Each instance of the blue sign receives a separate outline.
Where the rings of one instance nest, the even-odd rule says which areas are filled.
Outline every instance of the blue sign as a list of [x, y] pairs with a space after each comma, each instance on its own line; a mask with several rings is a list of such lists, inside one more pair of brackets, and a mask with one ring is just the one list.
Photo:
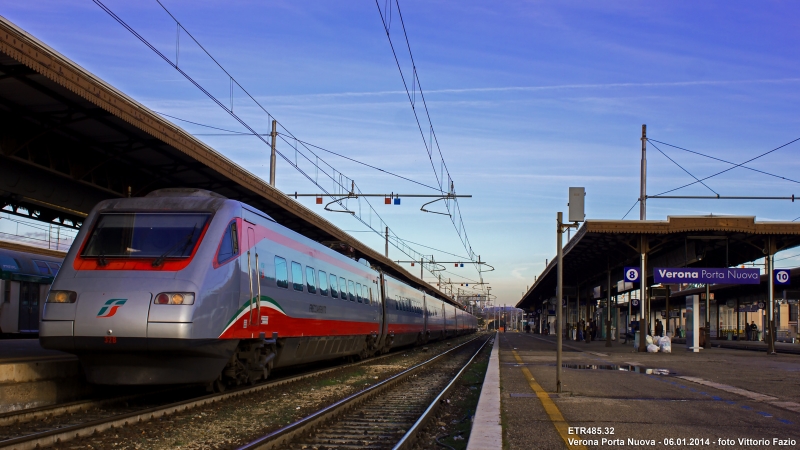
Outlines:
[[640, 267], [624, 267], [624, 280], [627, 282], [639, 282], [640, 274]]
[[790, 277], [790, 271], [787, 269], [774, 269], [774, 280], [775, 284], [783, 285], [787, 285], [791, 284]]
[[756, 268], [654, 268], [654, 283], [686, 283], [709, 284], [760, 284], [760, 269]]

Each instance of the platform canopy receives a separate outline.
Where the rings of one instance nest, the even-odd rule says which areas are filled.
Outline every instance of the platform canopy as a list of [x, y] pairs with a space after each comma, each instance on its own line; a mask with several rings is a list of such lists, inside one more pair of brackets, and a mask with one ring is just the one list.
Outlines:
[[[590, 298], [592, 293], [603, 292], [598, 298], [604, 298], [608, 288], [607, 278], [610, 270], [612, 295], [616, 294], [617, 282], [623, 280], [623, 267], [639, 266], [642, 242], [648, 257], [647, 267], [648, 286], [653, 285], [653, 267], [731, 267], [766, 256], [771, 240], [775, 252], [800, 245], [800, 222], [759, 222], [753, 217], [731, 216], [671, 216], [664, 220], [586, 220], [564, 248], [563, 277], [566, 296], [573, 297], [579, 292], [581, 298]], [[543, 300], [554, 298], [556, 294], [556, 261], [554, 257], [517, 304], [519, 308], [530, 309], [540, 305]]]
[[[106, 199], [145, 195], [155, 189], [181, 187], [206, 189], [251, 205], [267, 213], [279, 223], [310, 238], [345, 252], [355, 258], [364, 258], [388, 273], [454, 304], [451, 298], [353, 237], [227, 158], [193, 136], [94, 75], [7, 20], [0, 16], [0, 208], [10, 208], [10, 212], [78, 228], [95, 204]], [[269, 153], [264, 151], [264, 161], [269, 162]]]

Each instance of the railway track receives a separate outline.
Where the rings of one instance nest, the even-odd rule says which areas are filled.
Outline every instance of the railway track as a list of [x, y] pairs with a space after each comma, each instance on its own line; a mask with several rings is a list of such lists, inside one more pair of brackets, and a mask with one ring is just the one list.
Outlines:
[[238, 450], [299, 449], [330, 449], [343, 448], [376, 449], [407, 449], [414, 444], [418, 432], [422, 430], [450, 389], [491, 338], [484, 339], [476, 338], [440, 354], [391, 377], [367, 389], [352, 395], [284, 427], [259, 438], [239, 448]]
[[[294, 376], [288, 376], [251, 387], [245, 387], [221, 393], [207, 395], [174, 401], [175, 397], [167, 400], [171, 402], [166, 405], [163, 398], [156, 406], [143, 407], [141, 401], [131, 406], [125, 402], [136, 403], [136, 398], [149, 395], [153, 396], [153, 392], [144, 394], [107, 399], [78, 401], [51, 407], [45, 407], [5, 414], [0, 417], [0, 449], [25, 450], [51, 446], [79, 438], [91, 436], [104, 431], [128, 426], [240, 397], [249, 398], [251, 394], [266, 391], [300, 381], [322, 376], [357, 366], [379, 363], [387, 358], [398, 357], [398, 352], [384, 355], [353, 363], [341, 365]], [[51, 419], [58, 416], [65, 416], [49, 423], [42, 423], [44, 419]], [[173, 393], [180, 390], [157, 391]]]

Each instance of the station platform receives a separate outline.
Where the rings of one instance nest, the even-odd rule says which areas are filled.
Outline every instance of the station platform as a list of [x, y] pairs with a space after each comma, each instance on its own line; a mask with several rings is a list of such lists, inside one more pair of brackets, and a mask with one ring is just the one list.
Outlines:
[[33, 407], [42, 406], [75, 399], [91, 391], [91, 387], [85, 383], [79, 362], [74, 355], [42, 348], [37, 339], [15, 339], [0, 339], [0, 413]]
[[[698, 353], [687, 352], [679, 343], [672, 347], [673, 353], [634, 353], [633, 343], [614, 342], [607, 348], [604, 341], [585, 342], [563, 341], [562, 393], [556, 393], [555, 337], [510, 332], [497, 334], [495, 350], [497, 354], [495, 361], [491, 361], [471, 432], [469, 448], [543, 449], [632, 447], [638, 448], [667, 446], [666, 439], [673, 439], [672, 447], [687, 447], [691, 438], [709, 439], [713, 446], [721, 439], [793, 439], [800, 443], [800, 392], [796, 388], [796, 378], [800, 370], [800, 356], [791, 354], [770, 355], [719, 348], [705, 349]], [[500, 446], [480, 447], [472, 445], [473, 436], [486, 439], [488, 433], [500, 433]], [[483, 402], [494, 403], [499, 409], [502, 428], [496, 427], [496, 415], [484, 413]], [[489, 384], [492, 365], [496, 365], [500, 383]], [[675, 439], [686, 439], [686, 443], [675, 445]]]
[[[767, 343], [760, 341], [745, 341], [717, 339], [711, 339], [711, 343], [712, 347], [743, 350], [748, 350], [766, 352], [767, 350]], [[778, 353], [786, 353], [800, 355], [800, 344], [796, 344], [780, 342], [775, 342], [775, 351]], [[685, 345], [685, 338], [675, 338], [672, 343], [681, 345]]]

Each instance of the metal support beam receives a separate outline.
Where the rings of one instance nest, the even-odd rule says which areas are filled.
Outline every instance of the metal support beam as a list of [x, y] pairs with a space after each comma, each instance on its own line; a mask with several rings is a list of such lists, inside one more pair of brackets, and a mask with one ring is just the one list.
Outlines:
[[611, 270], [609, 269], [607, 273], [607, 290], [606, 313], [606, 347], [611, 347], [611, 283]]

